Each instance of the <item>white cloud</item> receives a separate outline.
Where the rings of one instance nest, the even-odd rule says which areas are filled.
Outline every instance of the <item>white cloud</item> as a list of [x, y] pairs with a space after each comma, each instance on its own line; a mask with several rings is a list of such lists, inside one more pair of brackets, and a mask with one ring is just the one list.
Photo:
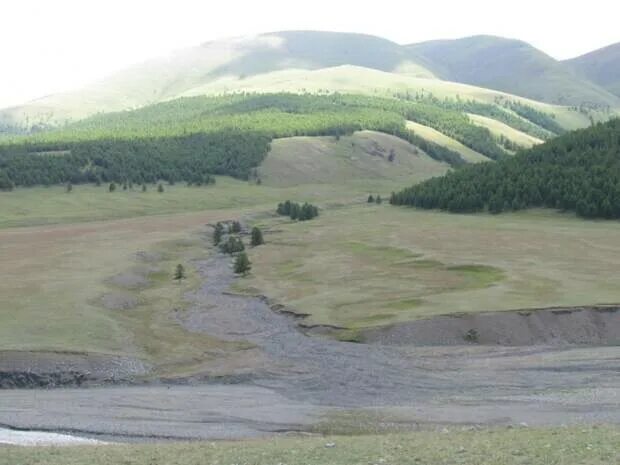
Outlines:
[[476, 34], [493, 34], [525, 40], [558, 58], [568, 58], [620, 40], [617, 24], [620, 8], [617, 3], [608, 0], [562, 3], [527, 0], [509, 2], [476, 0], [462, 1], [435, 0], [422, 2], [386, 0], [379, 2], [316, 0], [304, 3], [278, 0], [213, 2], [202, 0], [149, 1], [143, 0], [22, 0], [18, 2], [4, 1], [0, 12], [0, 107], [48, 94], [78, 87], [133, 63], [216, 38], [292, 29], [310, 29], [360, 32], [382, 36], [401, 43], [407, 43], [440, 38], [453, 38]]

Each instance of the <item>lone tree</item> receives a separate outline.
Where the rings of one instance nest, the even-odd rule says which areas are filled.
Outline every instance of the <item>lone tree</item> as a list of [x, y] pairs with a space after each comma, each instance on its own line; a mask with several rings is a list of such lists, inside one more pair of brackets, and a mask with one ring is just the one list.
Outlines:
[[214, 228], [213, 237], [213, 241], [214, 245], [218, 245], [220, 242], [222, 238], [222, 236], [224, 232], [224, 228], [221, 222], [218, 222]]
[[251, 232], [251, 245], [254, 247], [264, 244], [264, 240], [263, 238], [262, 231], [257, 227], [253, 227], [252, 231]]
[[380, 195], [377, 195], [376, 199], [375, 200], [376, 204], [380, 204], [382, 203], [382, 199]]
[[66, 187], [66, 191], [67, 193], [71, 193], [73, 189], [72, 183], [70, 182], [68, 183], [67, 183]]
[[367, 202], [370, 203], [374, 203], [375, 201], [375, 200], [372, 194], [371, 193], [368, 197]]
[[174, 280], [180, 281], [181, 280], [186, 278], [186, 275], [184, 267], [182, 264], [178, 264], [176, 267], [174, 275]]
[[163, 193], [164, 191], [164, 187], [162, 183], [159, 183], [158, 186], [157, 190], [159, 193]]
[[246, 253], [242, 252], [237, 255], [234, 265], [234, 270], [236, 274], [242, 274], [245, 276], [251, 269], [251, 263]]
[[109, 192], [114, 192], [116, 189], [116, 184], [113, 182], [109, 184]]

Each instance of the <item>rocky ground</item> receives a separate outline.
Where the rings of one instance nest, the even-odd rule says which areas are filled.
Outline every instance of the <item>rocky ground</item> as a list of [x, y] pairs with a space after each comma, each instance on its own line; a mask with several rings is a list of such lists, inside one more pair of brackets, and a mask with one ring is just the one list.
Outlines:
[[[0, 424], [14, 428], [69, 432], [111, 440], [143, 440], [173, 438], [233, 438], [258, 436], [289, 431], [312, 430], [312, 426], [328, 417], [352, 410], [377, 413], [402, 426], [457, 424], [545, 424], [620, 423], [620, 347], [613, 344], [613, 335], [597, 344], [575, 345], [555, 337], [518, 346], [508, 346], [461, 340], [453, 326], [448, 345], [415, 345], [411, 335], [421, 331], [392, 328], [387, 332], [369, 334], [364, 344], [337, 341], [326, 337], [305, 335], [294, 317], [272, 309], [264, 299], [230, 294], [229, 289], [235, 278], [227, 255], [214, 254], [207, 260], [196, 264], [205, 281], [200, 289], [188, 297], [193, 305], [176, 317], [187, 330], [224, 339], [247, 341], [255, 345], [261, 354], [243, 372], [252, 374], [232, 379], [234, 384], [205, 382], [209, 375], [186, 380], [181, 384], [100, 387], [87, 389], [25, 390], [12, 389], [0, 391]], [[601, 328], [618, 324], [618, 312], [606, 310]], [[584, 317], [595, 326], [599, 319], [589, 313]], [[488, 334], [486, 323], [476, 321], [483, 335]]]

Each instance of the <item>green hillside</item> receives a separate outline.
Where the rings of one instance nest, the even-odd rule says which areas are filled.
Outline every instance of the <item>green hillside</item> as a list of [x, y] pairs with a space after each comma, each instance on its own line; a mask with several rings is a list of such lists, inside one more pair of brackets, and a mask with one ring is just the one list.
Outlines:
[[608, 91], [620, 97], [620, 42], [601, 49], [600, 49], [564, 62], [580, 75], [597, 84]]
[[0, 145], [0, 177], [3, 187], [95, 182], [127, 182], [184, 181], [199, 183], [208, 182], [212, 175], [229, 175], [244, 179], [266, 158], [271, 139], [298, 136], [340, 136], [366, 129], [394, 135], [416, 145], [429, 156], [437, 161], [460, 165], [466, 161], [456, 152], [409, 130], [405, 122], [409, 120], [436, 130], [474, 151], [485, 156], [480, 159], [499, 159], [506, 154], [489, 130], [474, 124], [465, 113], [424, 102], [353, 95], [338, 95], [255, 94], [211, 98], [205, 97], [184, 98], [131, 111], [98, 115], [59, 129], [26, 136], [7, 137]]
[[277, 139], [272, 142], [269, 154], [257, 170], [257, 175], [264, 186], [291, 187], [303, 184], [355, 184], [369, 192], [381, 191], [384, 184], [391, 186], [406, 182], [417, 181], [444, 174], [448, 170], [449, 165], [433, 159], [413, 145], [395, 136], [372, 131], [362, 131], [336, 139], [332, 137], [296, 137]]
[[507, 92], [536, 100], [563, 105], [580, 105], [584, 104], [595, 107], [617, 106], [619, 102], [618, 98], [592, 82], [577, 76], [566, 66], [525, 42], [491, 36], [475, 36], [456, 40], [442, 40], [410, 45], [411, 58], [417, 61], [444, 80], [455, 81]]
[[[581, 112], [565, 107], [547, 104], [486, 88], [462, 84], [476, 81], [455, 73], [446, 73], [444, 68], [414, 47], [403, 46], [381, 38], [360, 34], [306, 31], [290, 31], [214, 41], [139, 64], [105, 78], [80, 90], [50, 96], [0, 111], [0, 132], [16, 133], [66, 124], [95, 114], [134, 109], [186, 96], [215, 95], [244, 92], [263, 93], [319, 93], [341, 92], [390, 97], [397, 93], [425, 93], [440, 98], [464, 98], [491, 104], [499, 100], [519, 102], [555, 116], [559, 125], [568, 130], [586, 126], [591, 116], [598, 120], [606, 118], [607, 114], [591, 110]], [[575, 78], [569, 86], [557, 86], [557, 79], [553, 81], [552, 89], [563, 87], [572, 95], [584, 95], [599, 105], [619, 105], [620, 100], [591, 83]], [[546, 86], [549, 80], [535, 73], [519, 77], [520, 83], [528, 89], [497, 87], [520, 95], [544, 98], [544, 93], [528, 92], [530, 86]], [[465, 64], [459, 53], [455, 64], [459, 68]], [[485, 80], [481, 85], [493, 87], [493, 80]], [[498, 69], [504, 69], [500, 57], [496, 57]], [[530, 69], [528, 63], [511, 65]], [[524, 57], [514, 56], [517, 61]]]
[[536, 207], [546, 207], [575, 212], [585, 217], [620, 218], [620, 120], [616, 119], [604, 124], [598, 124], [590, 128], [572, 132], [497, 163], [472, 165], [411, 187], [393, 195], [390, 203], [397, 205], [409, 205], [431, 209], [435, 208], [455, 212], [473, 212], [487, 209], [492, 213]]

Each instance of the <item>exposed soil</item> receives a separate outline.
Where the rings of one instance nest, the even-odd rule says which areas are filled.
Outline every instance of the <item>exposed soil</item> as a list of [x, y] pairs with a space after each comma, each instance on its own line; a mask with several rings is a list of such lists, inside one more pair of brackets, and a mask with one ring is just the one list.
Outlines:
[[148, 278], [145, 274], [134, 272], [127, 272], [121, 273], [109, 278], [108, 283], [115, 286], [127, 289], [138, 289], [146, 287], [150, 284]]
[[105, 308], [111, 310], [127, 310], [135, 308], [139, 303], [139, 299], [134, 295], [126, 293], [118, 292], [111, 292], [104, 294], [101, 298], [101, 305]]
[[377, 343], [395, 345], [435, 346], [442, 345], [463, 345], [464, 342], [487, 345], [526, 346], [538, 345], [563, 346], [572, 344], [585, 345], [620, 345], [620, 307], [616, 306], [542, 309], [443, 316], [396, 325], [368, 330], [364, 332], [361, 341], [368, 343]]
[[148, 372], [149, 367], [139, 360], [130, 358], [96, 354], [57, 352], [4, 351], [0, 353], [0, 389], [23, 388], [43, 388], [81, 386], [96, 384], [126, 382], [144, 374]]

